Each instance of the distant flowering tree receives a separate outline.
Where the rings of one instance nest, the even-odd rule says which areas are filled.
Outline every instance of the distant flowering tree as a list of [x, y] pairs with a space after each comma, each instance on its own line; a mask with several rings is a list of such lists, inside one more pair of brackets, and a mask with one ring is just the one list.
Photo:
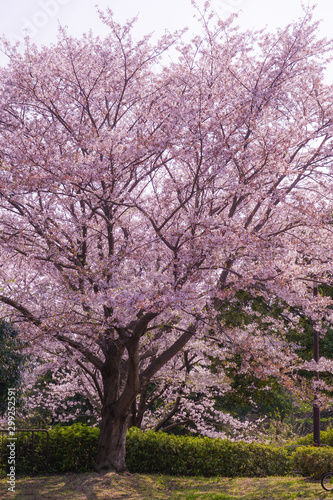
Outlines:
[[23, 402], [17, 413], [17, 420], [36, 427], [46, 427], [57, 424], [72, 424], [76, 422], [80, 422], [94, 426], [99, 420], [101, 407], [96, 388], [92, 386], [92, 382], [78, 365], [71, 368], [59, 362], [46, 363], [39, 358], [36, 362], [35, 358], [29, 368], [25, 370], [23, 377]]
[[[77, 41], [62, 31], [58, 44], [40, 49], [28, 43], [24, 55], [4, 41], [4, 48], [10, 59], [9, 67], [1, 70], [0, 103], [0, 274], [1, 284], [0, 299], [7, 314], [21, 322], [20, 330], [33, 351], [61, 358], [65, 356], [69, 365], [78, 364], [93, 383], [101, 403], [101, 430], [96, 464], [97, 470], [125, 470], [125, 432], [138, 394], [182, 352], [205, 348], [205, 354], [224, 357], [223, 345], [242, 346], [243, 358], [242, 370], [248, 369], [247, 349], [263, 357], [266, 372], [281, 373], [294, 362], [294, 350], [283, 337], [283, 322], [272, 318], [272, 329], [261, 331], [257, 324], [230, 327], [218, 317], [220, 304], [233, 300], [238, 289], [299, 307], [311, 318], [320, 320], [332, 299], [310, 295], [306, 279], [332, 271], [332, 89], [323, 85], [323, 70], [333, 44], [317, 40], [310, 14], [274, 34], [241, 32], [229, 22], [216, 18], [207, 5], [201, 17], [202, 32], [189, 44], [177, 42], [177, 36], [166, 35], [153, 46], [147, 37], [135, 43], [131, 36], [132, 21], [121, 27], [113, 19], [111, 11], [100, 14], [110, 33], [104, 40], [90, 34]], [[166, 50], [178, 43], [179, 58], [167, 65]], [[206, 385], [211, 384], [208, 370]]]

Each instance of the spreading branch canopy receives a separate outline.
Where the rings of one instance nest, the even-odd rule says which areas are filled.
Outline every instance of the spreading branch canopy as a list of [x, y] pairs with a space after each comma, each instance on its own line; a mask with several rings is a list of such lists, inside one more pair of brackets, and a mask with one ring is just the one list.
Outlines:
[[[218, 343], [213, 340], [212, 328], [221, 342], [231, 333], [215, 317], [220, 301], [233, 300], [238, 289], [285, 301], [315, 319], [323, 315], [329, 299], [310, 297], [307, 278], [327, 276], [332, 266], [332, 89], [323, 83], [323, 69], [329, 57], [332, 43], [316, 39], [317, 25], [312, 22], [310, 14], [274, 34], [240, 32], [230, 20], [226, 22], [202, 14], [202, 34], [188, 44], [168, 34], [153, 46], [148, 36], [136, 43], [131, 36], [132, 22], [120, 27], [109, 12], [100, 15], [110, 31], [105, 40], [90, 34], [75, 40], [62, 29], [58, 44], [40, 49], [29, 43], [23, 55], [6, 44], [11, 64], [1, 70], [0, 107], [0, 276], [2, 309], [16, 321], [35, 349], [39, 345], [55, 353], [65, 344], [72, 359], [99, 370], [105, 378], [112, 363], [120, 369], [119, 390], [114, 398], [126, 407], [143, 385], [186, 346], [205, 341], [206, 351], [218, 354]], [[179, 55], [166, 65], [168, 48], [177, 45]], [[244, 332], [234, 329], [234, 339], [240, 342]], [[124, 357], [120, 368], [116, 363], [116, 352]], [[276, 356], [280, 343], [270, 343]], [[252, 331], [258, 340], [262, 333]]]

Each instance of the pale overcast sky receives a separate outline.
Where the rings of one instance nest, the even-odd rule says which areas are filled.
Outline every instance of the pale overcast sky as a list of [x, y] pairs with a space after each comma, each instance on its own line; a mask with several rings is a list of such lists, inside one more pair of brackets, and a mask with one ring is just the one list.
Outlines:
[[[138, 14], [139, 20], [136, 28], [138, 35], [153, 31], [159, 34], [166, 29], [172, 30], [186, 26], [195, 29], [193, 18], [194, 11], [190, 0], [11, 0], [6, 3], [2, 1], [0, 20], [0, 33], [12, 41], [21, 40], [27, 32], [36, 43], [47, 44], [56, 40], [58, 23], [68, 26], [70, 34], [77, 36], [91, 28], [97, 32], [101, 32], [101, 26], [95, 6], [97, 3], [102, 9], [109, 7], [114, 11], [117, 20], [121, 22]], [[222, 17], [226, 17], [233, 12], [240, 12], [238, 23], [244, 28], [261, 28], [266, 26], [271, 30], [278, 26], [284, 26], [302, 14], [301, 0], [212, 0], [213, 7]], [[310, 5], [317, 3], [316, 19], [322, 19], [321, 32], [323, 36], [333, 37], [332, 23], [333, 5], [333, 0], [317, 0], [317, 2], [309, 1]], [[0, 65], [6, 64], [6, 58], [0, 54]], [[203, 5], [204, 0], [197, 0], [198, 5]], [[303, 0], [307, 4], [309, 0]]]

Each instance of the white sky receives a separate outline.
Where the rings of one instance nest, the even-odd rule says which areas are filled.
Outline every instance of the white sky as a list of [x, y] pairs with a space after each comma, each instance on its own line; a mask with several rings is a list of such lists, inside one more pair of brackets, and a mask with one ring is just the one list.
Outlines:
[[[0, 20], [0, 33], [12, 41], [21, 40], [26, 33], [30, 35], [35, 42], [45, 44], [56, 41], [58, 24], [67, 26], [71, 34], [78, 36], [91, 28], [96, 32], [101, 32], [102, 27], [95, 7], [97, 3], [102, 9], [109, 7], [114, 11], [117, 21], [122, 22], [138, 14], [137, 33], [141, 35], [153, 31], [158, 34], [167, 29], [171, 31], [188, 25], [194, 31], [196, 26], [193, 20], [194, 11], [190, 0], [10, 0], [6, 2], [2, 1]], [[302, 14], [301, 0], [212, 0], [212, 5], [222, 18], [233, 12], [240, 12], [238, 22], [242, 28], [261, 28], [266, 26], [270, 31], [279, 26], [284, 26]], [[317, 0], [316, 19], [322, 19], [321, 34], [329, 38], [333, 37], [332, 23], [333, 5], [333, 0]], [[6, 57], [0, 54], [0, 65], [6, 65]], [[198, 5], [203, 5], [204, 0], [197, 0]], [[316, 2], [310, 0], [310, 5]], [[307, 4], [308, 0], [303, 1]]]

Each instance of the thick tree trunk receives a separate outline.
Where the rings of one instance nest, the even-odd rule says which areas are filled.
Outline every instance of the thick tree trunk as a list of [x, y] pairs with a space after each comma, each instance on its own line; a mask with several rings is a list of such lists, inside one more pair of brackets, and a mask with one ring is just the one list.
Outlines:
[[97, 456], [95, 467], [98, 472], [106, 472], [110, 471], [123, 472], [127, 470], [125, 461], [126, 449], [126, 435], [128, 427], [128, 421], [129, 413], [122, 415], [115, 415], [113, 411], [109, 411], [104, 407], [103, 412]]
[[[184, 332], [174, 343], [159, 356], [139, 375], [139, 340], [146, 330], [149, 321], [157, 315], [152, 313], [139, 319], [137, 323], [131, 324], [132, 336], [125, 345], [124, 341], [117, 343], [111, 338], [107, 351], [105, 348], [105, 361], [100, 369], [103, 382], [102, 421], [95, 468], [100, 472], [114, 471], [119, 472], [126, 471], [125, 457], [126, 453], [126, 436], [133, 403], [142, 386], [147, 384], [151, 377], [175, 355], [188, 341], [195, 334], [195, 326], [191, 326], [188, 331]], [[126, 347], [128, 358], [122, 361], [122, 356]]]
[[122, 362], [123, 346], [118, 346], [113, 342], [110, 347], [107, 358], [101, 371], [103, 382], [103, 394], [102, 419], [95, 467], [97, 471], [102, 472], [112, 471], [121, 472], [126, 471], [125, 457], [126, 453], [126, 435], [133, 402], [139, 389], [138, 366], [138, 341], [129, 343], [126, 347], [128, 354], [128, 359], [126, 363]]

